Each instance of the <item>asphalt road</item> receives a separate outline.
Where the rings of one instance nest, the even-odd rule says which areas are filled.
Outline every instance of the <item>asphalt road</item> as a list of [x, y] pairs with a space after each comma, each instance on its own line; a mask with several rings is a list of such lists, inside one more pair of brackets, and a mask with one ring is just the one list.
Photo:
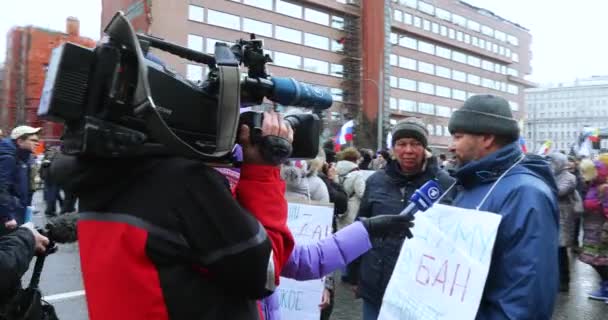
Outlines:
[[[84, 320], [88, 319], [86, 304], [80, 270], [80, 265], [77, 244], [59, 245], [58, 252], [48, 257], [43, 271], [40, 286], [43, 294], [55, 307], [60, 320]], [[597, 274], [588, 266], [572, 258], [572, 279], [570, 293], [559, 295], [553, 320], [603, 320], [608, 319], [608, 304], [587, 299], [586, 293], [596, 288], [599, 281]], [[361, 320], [361, 301], [354, 299], [351, 291], [346, 285], [339, 284], [337, 290], [334, 310], [331, 320]], [[44, 225], [44, 217], [42, 213], [45, 205], [41, 202], [41, 196], [38, 192], [34, 199], [34, 203], [41, 212], [34, 216], [34, 222], [38, 225]], [[25, 285], [29, 282], [30, 274], [26, 273], [23, 280]]]

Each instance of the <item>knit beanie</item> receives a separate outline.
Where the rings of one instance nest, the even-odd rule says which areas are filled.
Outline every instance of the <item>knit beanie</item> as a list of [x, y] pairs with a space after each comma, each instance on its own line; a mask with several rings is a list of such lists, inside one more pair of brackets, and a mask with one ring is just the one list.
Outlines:
[[428, 142], [428, 132], [424, 124], [421, 119], [414, 117], [409, 117], [398, 121], [396, 125], [393, 128], [391, 133], [392, 135], [392, 146], [394, 147], [396, 143], [399, 139], [406, 138], [413, 138], [421, 142], [426, 149]]
[[449, 121], [448, 128], [451, 134], [457, 132], [479, 134], [492, 134], [509, 137], [514, 141], [519, 138], [519, 129], [517, 121], [513, 117], [508, 101], [501, 97], [490, 95], [478, 95], [468, 98], [460, 109], [454, 111]]

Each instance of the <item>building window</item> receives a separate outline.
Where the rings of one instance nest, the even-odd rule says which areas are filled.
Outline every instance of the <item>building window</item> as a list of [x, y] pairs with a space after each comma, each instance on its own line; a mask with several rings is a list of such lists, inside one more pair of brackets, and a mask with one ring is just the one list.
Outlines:
[[471, 74], [468, 74], [468, 83], [479, 86], [481, 83], [481, 78], [479, 76]]
[[452, 51], [452, 60], [454, 60], [454, 61], [466, 64], [467, 62], [467, 56], [464, 54], [460, 52], [456, 51]]
[[339, 64], [334, 64], [332, 63], [330, 67], [331, 67], [331, 75], [334, 76], [339, 77], [343, 77], [343, 65]]
[[336, 101], [343, 101], [343, 90], [338, 88], [332, 88], [331, 87], [330, 92], [335, 102]]
[[397, 108], [397, 99], [392, 97], [390, 97], [389, 101], [389, 105], [390, 109], [396, 110]]
[[440, 66], [436, 66], [436, 75], [440, 77], [451, 79], [451, 69], [444, 67]]
[[463, 42], [464, 40], [464, 35], [461, 31], [457, 31], [456, 36], [457, 41]]
[[492, 37], [494, 36], [494, 30], [491, 28], [487, 26], [483, 25], [481, 28], [481, 32], [486, 35]]
[[440, 125], [435, 125], [435, 135], [438, 136], [442, 136], [443, 134], [443, 127]]
[[471, 36], [468, 34], [464, 34], [464, 41], [466, 44], [470, 44], [471, 42]]
[[312, 9], [308, 8], [304, 8], [304, 19], [310, 22], [311, 22], [323, 25], [329, 25], [329, 14]]
[[399, 10], [394, 10], [393, 14], [393, 18], [394, 20], [399, 22], [403, 22], [403, 12]]
[[289, 28], [282, 27], [280, 26], [276, 26], [275, 29], [275, 38], [280, 40], [301, 44], [302, 42], [302, 33], [301, 31]]
[[342, 17], [336, 16], [332, 16], [331, 19], [331, 27], [339, 30], [343, 30], [344, 28], [344, 18]]
[[434, 15], [434, 12], [435, 8], [433, 5], [420, 1], [418, 3], [418, 9], [422, 12], [426, 13], [430, 15]]
[[451, 21], [451, 13], [448, 11], [438, 8], [437, 7], [435, 13], [438, 18], [448, 21]]
[[408, 112], [416, 112], [416, 105], [417, 103], [415, 101], [403, 99], [399, 99], [399, 111]]
[[434, 65], [432, 64], [420, 61], [419, 63], [418, 61], [418, 71], [421, 72], [429, 74], [434, 75], [435, 71]]
[[397, 44], [398, 42], [398, 35], [394, 33], [391, 32], [390, 37], [390, 43], [393, 44]]
[[404, 78], [399, 78], [399, 88], [404, 90], [415, 91], [416, 91], [416, 81]]
[[452, 98], [457, 100], [464, 101], [466, 100], [467, 95], [465, 91], [460, 90], [456, 89], [452, 89]]
[[448, 31], [448, 37], [451, 39], [455, 39], [455, 30], [451, 28], [449, 28]]
[[415, 16], [414, 19], [414, 23], [413, 23], [415, 27], [420, 28], [422, 27], [422, 19], [419, 17]]
[[417, 65], [416, 67], [417, 62], [416, 60], [404, 57], [399, 56], [399, 67], [412, 70], [417, 70]]
[[304, 44], [308, 46], [324, 50], [329, 50], [329, 38], [309, 33], [305, 33], [304, 36]]
[[428, 20], [424, 19], [423, 22], [423, 29], [426, 31], [431, 31], [431, 22]]
[[390, 54], [389, 58], [390, 62], [390, 65], [394, 66], [398, 66], [398, 56], [394, 54]]
[[509, 84], [507, 87], [507, 92], [512, 94], [517, 95], [519, 92], [519, 88], [517, 86]]
[[[436, 108], [436, 115], [439, 116], [449, 118], [451, 115], [451, 108], [445, 106], [441, 106], [437, 105]], [[439, 85], [437, 88], [439, 92]]]
[[302, 6], [298, 5], [288, 2], [280, 0], [276, 0], [276, 10], [277, 12], [282, 14], [300, 19], [302, 19]]
[[467, 25], [467, 19], [461, 16], [454, 14], [452, 14], [452, 21], [453, 23], [463, 27], [466, 27]]
[[437, 85], [436, 88], [436, 95], [439, 96], [447, 98], [451, 98], [451, 89], [447, 87]]
[[194, 50], [201, 52], [203, 51], [203, 37], [195, 35], [189, 34], [188, 33], [187, 42], [188, 48]]
[[436, 55], [443, 58], [447, 59], [451, 59], [451, 50], [440, 46], [436, 46]]
[[418, 82], [418, 91], [425, 94], [434, 95], [435, 93], [435, 87], [433, 84], [424, 82]]
[[303, 69], [309, 71], [317, 73], [326, 74], [330, 73], [329, 72], [329, 66], [328, 62], [309, 58], [304, 58], [303, 65]]
[[247, 18], [243, 18], [243, 31], [250, 33], [255, 33], [255, 34], [267, 37], [272, 37], [272, 24], [251, 19]]
[[511, 57], [514, 62], [519, 62], [519, 55], [516, 53], [512, 53]]
[[452, 73], [452, 79], [458, 81], [462, 82], [466, 82], [466, 73], [461, 71], [453, 70]]
[[471, 30], [478, 32], [482, 31], [481, 30], [481, 28], [480, 24], [472, 20], [468, 20], [467, 23], [467, 27]]
[[439, 34], [439, 24], [438, 24], [434, 22], [432, 24], [432, 32], [436, 34]]
[[[421, 113], [430, 115], [434, 115], [434, 105], [429, 103], [424, 103], [420, 102], [419, 104], [418, 102], [418, 112]], [[430, 125], [431, 124], [427, 125], [427, 130], [429, 125], [432, 128], [434, 126]], [[429, 129], [429, 133], [432, 131], [431, 129], [430, 131]]]
[[475, 67], [481, 67], [481, 59], [480, 59], [476, 57], [472, 56], [469, 55], [467, 61], [468, 64]]
[[398, 88], [398, 78], [394, 76], [390, 76], [390, 87], [394, 88]]
[[195, 65], [187, 64], [186, 78], [189, 80], [194, 81], [199, 81], [203, 79], [203, 67], [198, 65]]
[[405, 24], [412, 25], [413, 23], [413, 17], [412, 15], [407, 13], [403, 13], [403, 21]]
[[226, 28], [240, 30], [240, 17], [238, 16], [221, 12], [212, 10], [208, 10], [207, 20], [208, 19], [207, 23], [218, 26]]
[[418, 41], [418, 50], [425, 53], [434, 55], [435, 53], [435, 47], [433, 44], [423, 41]]
[[273, 9], [273, 0], [243, 0], [243, 3], [249, 5], [253, 6], [272, 11]]
[[343, 50], [343, 44], [336, 41], [331, 41], [331, 51], [336, 52], [344, 51]]
[[301, 57], [299, 56], [289, 54], [280, 52], [275, 52], [274, 55], [274, 64], [284, 67], [293, 68], [299, 69], [301, 66]]
[[401, 36], [401, 37], [399, 40], [399, 45], [407, 48], [417, 50], [417, 43], [418, 41], [416, 39], [405, 36]]
[[507, 37], [507, 42], [515, 46], [518, 46], [519, 44], [518, 40], [515, 36], [509, 35]]
[[485, 70], [494, 72], [494, 63], [491, 62], [486, 60], [483, 60], [482, 63], [482, 68]]
[[447, 37], [448, 33], [448, 30], [446, 26], [441, 25], [440, 28], [440, 34], [445, 37]]
[[204, 8], [192, 5], [189, 5], [189, 8], [188, 19], [193, 21], [204, 22]]

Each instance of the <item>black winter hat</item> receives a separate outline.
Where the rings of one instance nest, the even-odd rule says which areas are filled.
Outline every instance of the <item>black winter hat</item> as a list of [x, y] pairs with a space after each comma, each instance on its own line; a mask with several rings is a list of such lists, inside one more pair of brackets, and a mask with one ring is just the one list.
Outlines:
[[518, 123], [513, 117], [509, 103], [504, 98], [492, 95], [475, 95], [466, 100], [463, 106], [459, 109], [453, 112], [448, 124], [448, 128], [451, 134], [457, 132], [479, 134], [492, 134], [509, 137], [514, 141], [519, 138], [519, 130]]
[[413, 117], [409, 117], [399, 121], [393, 128], [391, 133], [392, 135], [392, 139], [391, 143], [394, 148], [396, 141], [402, 138], [413, 138], [421, 142], [426, 149], [428, 142], [428, 132], [426, 128], [424, 123], [418, 118]]

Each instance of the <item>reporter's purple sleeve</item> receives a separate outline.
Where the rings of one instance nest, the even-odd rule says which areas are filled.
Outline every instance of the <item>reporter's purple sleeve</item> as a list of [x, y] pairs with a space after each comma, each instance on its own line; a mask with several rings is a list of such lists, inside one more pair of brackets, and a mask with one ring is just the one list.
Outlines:
[[367, 251], [372, 247], [367, 231], [361, 222], [355, 222], [339, 231], [331, 236], [315, 243], [304, 244], [302, 245], [297, 243], [281, 273], [281, 276], [301, 281], [305, 280], [318, 279], [339, 269], [344, 267]]

